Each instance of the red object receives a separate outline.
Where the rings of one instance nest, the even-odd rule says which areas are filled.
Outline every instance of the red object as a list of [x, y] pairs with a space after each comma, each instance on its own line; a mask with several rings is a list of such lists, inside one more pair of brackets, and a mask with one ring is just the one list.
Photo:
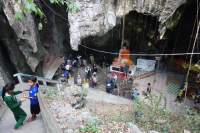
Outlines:
[[133, 63], [131, 59], [130, 58], [130, 50], [125, 48], [122, 48], [119, 53], [119, 57], [114, 59], [114, 60], [111, 66], [110, 71], [112, 75], [112, 76], [117, 75], [118, 78], [123, 80], [124, 79], [128, 78], [127, 77], [126, 73], [124, 71], [125, 66], [128, 65], [130, 67]]
[[130, 51], [127, 49], [121, 49], [119, 54], [119, 58], [124, 59], [125, 59], [129, 60], [130, 58]]
[[126, 75], [124, 71], [125, 64], [122, 64], [118, 62], [113, 62], [113, 64], [112, 64], [110, 69], [112, 76], [117, 75], [118, 78], [121, 79], [126, 79]]

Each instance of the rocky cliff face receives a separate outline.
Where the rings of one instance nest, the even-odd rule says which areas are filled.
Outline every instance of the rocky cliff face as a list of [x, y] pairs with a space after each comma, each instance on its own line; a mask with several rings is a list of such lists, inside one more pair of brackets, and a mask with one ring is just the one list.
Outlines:
[[[0, 56], [0, 61], [1, 65], [0, 67], [0, 71], [6, 82], [12, 79], [12, 74], [18, 72], [33, 74], [32, 73], [42, 74], [41, 69], [44, 60], [49, 58], [53, 56], [57, 57], [58, 56], [63, 56], [65, 52], [69, 49], [68, 40], [67, 33], [68, 35], [68, 26], [66, 21], [64, 22], [58, 18], [51, 12], [46, 7], [42, 7], [44, 12], [46, 16], [46, 21], [49, 21], [43, 24], [43, 31], [38, 30], [37, 18], [32, 14], [28, 13], [23, 15], [26, 16], [21, 20], [16, 20], [15, 15], [19, 10], [19, 3], [14, 0], [8, 0], [4, 1], [0, 0], [0, 48], [1, 51]], [[61, 7], [58, 12], [63, 12]]]
[[71, 46], [74, 50], [78, 50], [78, 46], [81, 42], [81, 38], [82, 39], [88, 36], [96, 36], [94, 35], [100, 36], [104, 34], [117, 25], [117, 19], [121, 17], [125, 14], [127, 14], [131, 11], [137, 11], [138, 13], [149, 14], [153, 16], [157, 16], [160, 23], [160, 27], [159, 30], [162, 36], [165, 32], [166, 28], [165, 24], [173, 15], [178, 7], [179, 7], [187, 1], [185, 0], [77, 0], [76, 3], [80, 8], [80, 9], [81, 10], [76, 13], [70, 13], [68, 14], [69, 18], [70, 28], [70, 42]]
[[[0, 64], [1, 62], [0, 70], [4, 76], [9, 75], [7, 80], [11, 79], [11, 75], [16, 72], [33, 73], [38, 73], [39, 69], [41, 70], [42, 64], [46, 59], [48, 60], [49, 56], [62, 56], [69, 53], [70, 49], [78, 50], [78, 45], [88, 37], [93, 37], [97, 36], [100, 38], [95, 38], [97, 43], [101, 46], [109, 45], [108, 41], [113, 37], [118, 36], [116, 41], [120, 41], [122, 21], [121, 20], [125, 12], [127, 19], [126, 24], [127, 28], [126, 31], [131, 39], [132, 31], [137, 38], [138, 39], [134, 40], [136, 44], [141, 38], [137, 36], [140, 34], [144, 37], [143, 33], [140, 31], [146, 29], [145, 25], [143, 28], [134, 26], [139, 24], [142, 25], [146, 22], [141, 14], [146, 15], [148, 20], [151, 15], [153, 20], [158, 26], [149, 32], [149, 35], [146, 35], [153, 43], [155, 39], [151, 36], [157, 36], [156, 29], [160, 32], [159, 36], [161, 39], [166, 30], [176, 25], [180, 17], [181, 13], [174, 12], [187, 1], [185, 0], [125, 0], [114, 0], [76, 0], [76, 5], [81, 9], [75, 13], [67, 13], [63, 7], [59, 7], [52, 5], [46, 1], [46, 5], [43, 1], [38, 2], [46, 17], [43, 26], [43, 30], [39, 31], [37, 27], [38, 19], [32, 14], [27, 13], [22, 21], [17, 21], [15, 18], [15, 14], [19, 9], [19, 4], [14, 0], [0, 0], [0, 51], [1, 49], [0, 58]], [[134, 13], [137, 12], [136, 16], [140, 16], [136, 19]], [[145, 39], [144, 45], [148, 43]], [[141, 23], [139, 19], [143, 19]]]
[[23, 20], [19, 21], [18, 22], [15, 18], [15, 14], [18, 10], [18, 6], [16, 2], [13, 0], [9, 0], [11, 1], [0, 1], [1, 8], [0, 11], [0, 48], [1, 53], [0, 54], [0, 64], [1, 62], [0, 70], [2, 74], [2, 76], [6, 82], [7, 82], [13, 79], [12, 75], [17, 72], [28, 73], [32, 74], [31, 73], [35, 72], [38, 65], [43, 59], [45, 52], [45, 51], [41, 45], [40, 40], [38, 36], [38, 30], [37, 30], [34, 17], [30, 14], [25, 14], [26, 16]]

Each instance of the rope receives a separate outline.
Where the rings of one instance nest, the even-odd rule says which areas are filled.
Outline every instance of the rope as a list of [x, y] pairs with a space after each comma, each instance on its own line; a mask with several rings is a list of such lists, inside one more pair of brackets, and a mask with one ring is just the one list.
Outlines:
[[[200, 53], [192, 53], [186, 52], [188, 53], [179, 53], [165, 54], [129, 54], [131, 55], [146, 56], [165, 56], [170, 55], [168, 56], [183, 55], [200, 55]], [[64, 20], [68, 21], [68, 19], [64, 17], [60, 14], [55, 11], [54, 12], [54, 8], [53, 10], [44, 0], [40, 0], [48, 9], [49, 7], [49, 10], [57, 16]], [[87, 46], [79, 44], [81, 45], [79, 46], [85, 47], [87, 49], [94, 50], [92, 51], [103, 53], [115, 55], [118, 55], [119, 53], [110, 52], [106, 51], [99, 50], [87, 47]], [[126, 0], [125, 0], [125, 4], [124, 4], [125, 6], [123, 7], [126, 7]], [[123, 11], [125, 12], [125, 10]], [[124, 14], [125, 17], [125, 13]], [[123, 20], [125, 20], [124, 18]], [[123, 30], [124, 32], [124, 29]]]
[[[176, 56], [180, 55], [178, 56], [185, 55], [200, 55], [200, 53], [176, 53], [162, 54], [136, 54], [138, 53], [135, 54], [131, 53], [133, 54], [128, 54], [126, 55], [139, 56], [174, 56], [178, 55]], [[85, 48], [99, 53], [103, 53], [113, 55], [117, 55], [120, 53], [105, 51], [91, 48], [81, 44], [78, 45], [81, 46]], [[122, 54], [125, 55], [127, 54]]]
[[[192, 54], [191, 53], [189, 67], [187, 72], [186, 81], [186, 85], [188, 82], [189, 76], [191, 68], [192, 62], [193, 54]], [[196, 45], [197, 40], [199, 32], [200, 24], [200, 23], [199, 21], [196, 34], [193, 46], [192, 51], [192, 53], [193, 53]], [[188, 89], [188, 86], [186, 86], [185, 95], [185, 102], [186, 100], [187, 93]]]
[[[191, 51], [190, 50], [190, 47], [192, 43], [192, 38], [195, 30], [196, 24], [197, 23], [198, 25], [198, 11], [200, 7], [200, 3], [199, 5], [198, 0], [197, 1], [197, 13], [193, 27], [191, 36], [190, 37], [189, 45], [188, 48], [187, 52]], [[186, 57], [186, 59], [187, 59], [187, 58]]]
[[123, 21], [122, 34], [122, 38], [121, 47], [122, 49], [124, 42], [124, 40], [125, 36], [124, 38], [125, 34], [124, 36], [125, 32], [125, 22], [126, 8], [126, 0], [125, 0], [124, 4], [124, 8]]
[[68, 19], [64, 17], [60, 14], [58, 13], [47, 4], [44, 0], [40, 0], [52, 13], [65, 21], [67, 21], [67, 25], [68, 23]]

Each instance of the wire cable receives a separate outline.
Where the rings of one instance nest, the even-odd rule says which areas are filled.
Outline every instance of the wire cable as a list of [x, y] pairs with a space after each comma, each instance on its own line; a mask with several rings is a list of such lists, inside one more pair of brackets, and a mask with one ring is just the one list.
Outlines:
[[[188, 89], [188, 84], [189, 76], [192, 65], [193, 54], [192, 56], [191, 54], [190, 59], [189, 65], [186, 77], [186, 84], [185, 93], [185, 97], [184, 102], [186, 102], [187, 95]], [[197, 22], [198, 26], [197, 24], [197, 30], [195, 38], [192, 49], [192, 53], [193, 53], [196, 45], [197, 42], [198, 44], [197, 40], [198, 41], [199, 32], [200, 24], [200, 20], [198, 23], [198, 10], [197, 13], [197, 20], [198, 24]], [[198, 4], [198, 0], [197, 0], [197, 4]], [[199, 9], [198, 7], [197, 10]]]
[[[129, 55], [142, 56], [168, 56], [183, 55], [200, 55], [200, 53], [192, 53], [186, 52], [188, 53], [178, 53], [164, 54], [133, 54], [133, 53]], [[44, 0], [40, 0], [49, 10], [57, 16], [64, 20], [66, 20], [68, 23], [68, 19], [64, 17], [60, 14], [55, 11], [53, 11], [55, 10], [51, 8]], [[85, 48], [96, 52], [108, 54], [114, 55], [118, 55], [120, 53], [117, 53], [105, 51], [94, 49], [81, 44], [80, 45], [80, 46], [85, 47]]]
[[67, 21], [67, 25], [68, 23], [68, 19], [64, 17], [60, 14], [58, 13], [51, 7], [43, 0], [40, 0], [52, 13], [65, 21]]
[[[126, 55], [139, 56], [174, 56], [178, 55], [176, 56], [189, 55], [200, 55], [200, 53], [175, 53], [161, 54], [142, 54], [134, 53], [136, 54], [130, 53], [132, 54], [128, 54]], [[85, 48], [96, 52], [108, 54], [113, 55], [117, 55], [120, 53], [114, 52], [112, 52], [100, 50], [92, 48], [89, 47], [81, 44], [78, 45], [81, 46]], [[125, 55], [127, 54], [122, 54]]]

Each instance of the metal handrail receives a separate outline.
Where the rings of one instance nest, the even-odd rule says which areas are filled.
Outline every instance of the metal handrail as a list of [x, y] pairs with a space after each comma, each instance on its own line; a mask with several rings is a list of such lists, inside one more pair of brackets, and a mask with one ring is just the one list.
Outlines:
[[23, 83], [24, 81], [23, 82], [22, 77], [32, 77], [33, 76], [37, 78], [37, 80], [42, 82], [44, 84], [42, 85], [48, 86], [47, 83], [53, 83], [57, 85], [58, 90], [60, 90], [60, 87], [61, 81], [57, 80], [53, 80], [46, 78], [33, 75], [20, 73], [17, 73], [12, 76], [16, 77], [17, 77], [17, 78], [19, 82], [19, 83]]

